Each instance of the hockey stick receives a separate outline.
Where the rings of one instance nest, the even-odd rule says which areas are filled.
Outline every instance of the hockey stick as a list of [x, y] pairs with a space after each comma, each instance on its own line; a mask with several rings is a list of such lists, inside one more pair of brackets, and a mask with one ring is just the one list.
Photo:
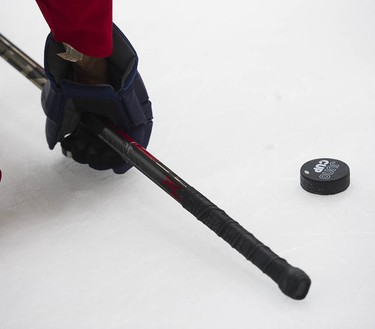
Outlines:
[[[101, 119], [91, 116], [80, 122], [83, 125], [99, 137], [121, 156], [125, 160], [131, 163], [138, 169], [183, 206], [187, 210], [240, 253], [254, 264], [278, 284], [283, 293], [292, 298], [299, 300], [304, 299], [308, 292], [311, 282], [307, 274], [300, 269], [292, 266], [273, 252], [270, 248], [266, 246], [220, 209], [199, 192], [190, 186], [131, 138], [108, 123], [104, 123]], [[8, 40], [0, 34], [0, 55], [19, 71], [41, 89], [47, 81], [43, 68]]]

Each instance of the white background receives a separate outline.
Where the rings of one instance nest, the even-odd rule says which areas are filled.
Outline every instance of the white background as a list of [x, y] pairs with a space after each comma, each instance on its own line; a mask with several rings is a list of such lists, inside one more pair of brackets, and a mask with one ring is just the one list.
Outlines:
[[[283, 295], [274, 283], [135, 169], [121, 177], [109, 172], [97, 172], [63, 157], [58, 149], [49, 152], [44, 136], [44, 117], [40, 104], [40, 91], [5, 62], [0, 60], [0, 169], [4, 172], [0, 187], [0, 329], [68, 328], [73, 329], [223, 328], [369, 329], [375, 327], [375, 165], [375, 3], [371, 0], [327, 0], [305, 1], [289, 0], [123, 1], [115, 0], [114, 19], [134, 45], [140, 58], [139, 68], [153, 102], [155, 124], [149, 150], [175, 172], [205, 195], [281, 256], [310, 275], [313, 284], [305, 301], [295, 301]], [[30, 0], [2, 1], [0, 31], [41, 64], [48, 28], [35, 3]], [[299, 169], [304, 162], [317, 157], [333, 157], [344, 161], [351, 167], [351, 185], [347, 191], [334, 196], [320, 196], [307, 193], [299, 185]]]

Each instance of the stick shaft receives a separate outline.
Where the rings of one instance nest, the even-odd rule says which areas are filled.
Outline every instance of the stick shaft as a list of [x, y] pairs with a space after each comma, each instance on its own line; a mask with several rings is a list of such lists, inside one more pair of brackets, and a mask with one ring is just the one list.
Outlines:
[[0, 35], [0, 55], [11, 65], [39, 88], [42, 89], [46, 82], [47, 81], [44, 70], [40, 65], [33, 60], [16, 46], [1, 34]]
[[[81, 124], [87, 128], [105, 142], [125, 160], [131, 163], [157, 185], [171, 196], [200, 221], [208, 227], [277, 283], [282, 291], [288, 296], [294, 299], [302, 299], [307, 295], [311, 281], [305, 272], [289, 264], [261, 242], [199, 192], [188, 184], [141, 146], [124, 133], [109, 123], [104, 123], [102, 119], [91, 116], [82, 119]], [[0, 35], [0, 54], [14, 67], [41, 89], [46, 82], [45, 72], [41, 66], [30, 58], [7, 39]]]
[[110, 127], [94, 117], [89, 117], [83, 124], [112, 148], [125, 160], [131, 163], [183, 206], [187, 210], [224, 240], [278, 284], [280, 289], [288, 296], [294, 299], [303, 299], [307, 294], [312, 281], [301, 269], [291, 266], [285, 259], [281, 258], [261, 242], [234, 220], [199, 192], [188, 184], [141, 146], [125, 134], [114, 127]]

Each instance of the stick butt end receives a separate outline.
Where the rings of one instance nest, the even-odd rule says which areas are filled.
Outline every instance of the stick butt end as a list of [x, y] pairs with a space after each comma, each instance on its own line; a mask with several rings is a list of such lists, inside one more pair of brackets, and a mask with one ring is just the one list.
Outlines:
[[300, 269], [295, 267], [289, 266], [287, 270], [281, 275], [278, 283], [279, 287], [283, 293], [293, 299], [297, 300], [301, 300], [305, 298], [308, 293], [309, 289], [311, 285], [311, 280], [305, 272]]

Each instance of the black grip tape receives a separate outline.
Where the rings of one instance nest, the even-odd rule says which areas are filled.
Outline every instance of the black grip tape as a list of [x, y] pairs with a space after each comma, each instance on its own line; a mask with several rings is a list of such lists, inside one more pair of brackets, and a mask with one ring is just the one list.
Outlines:
[[284, 259], [275, 254], [270, 248], [266, 246], [245, 229], [237, 222], [231, 218], [222, 210], [193, 188], [189, 186], [185, 192], [182, 204], [184, 208], [190, 212], [200, 221], [208, 227], [240, 253], [276, 282], [283, 293], [292, 298], [299, 300], [304, 299], [308, 292], [311, 284], [311, 280], [305, 272], [298, 268], [292, 266]]
[[[182, 194], [177, 199], [182, 205], [186, 209], [249, 260], [252, 262], [275, 281], [283, 292], [288, 296], [295, 299], [302, 299], [307, 295], [311, 282], [310, 278], [301, 270], [290, 265], [283, 259], [279, 257], [231, 218], [223, 211], [213, 204], [196, 190], [189, 186], [184, 186], [178, 191]], [[46, 82], [46, 78], [43, 68], [24, 53], [8, 40], [0, 34], [0, 56], [5, 58], [7, 61], [31, 80], [41, 89]], [[121, 155], [124, 160], [133, 162], [130, 156], [131, 147], [129, 143], [121, 143], [112, 131], [105, 131], [105, 126], [101, 124], [94, 125], [93, 122], [89, 122], [88, 127], [90, 129]], [[141, 170], [143, 163], [143, 159], [139, 164], [136, 160], [139, 158], [134, 158], [134, 165], [160, 186], [162, 185], [158, 180], [163, 173], [158, 170], [154, 170], [155, 176], [145, 170]], [[30, 73], [30, 65], [34, 70]], [[87, 127], [87, 122], [82, 124]], [[156, 169], [159, 164], [155, 164]]]
[[[311, 282], [310, 278], [301, 270], [292, 266], [273, 252], [270, 248], [266, 246], [245, 229], [237, 222], [231, 218], [222, 210], [215, 205], [204, 196], [192, 187], [187, 184], [183, 188], [178, 189], [179, 193], [177, 199], [182, 206], [208, 227], [261, 270], [278, 284], [280, 289], [288, 296], [294, 299], [302, 299], [307, 295]], [[156, 166], [157, 170], [154, 172], [149, 168], [153, 169], [153, 164], [150, 164], [141, 157], [139, 159], [132, 150], [130, 143], [126, 143], [112, 131], [106, 128], [102, 122], [90, 116], [85, 124], [93, 132], [105, 140], [108, 144], [128, 161], [130, 160], [137, 168], [143, 172], [158, 184], [158, 179], [165, 174], [159, 175], [160, 167]]]

